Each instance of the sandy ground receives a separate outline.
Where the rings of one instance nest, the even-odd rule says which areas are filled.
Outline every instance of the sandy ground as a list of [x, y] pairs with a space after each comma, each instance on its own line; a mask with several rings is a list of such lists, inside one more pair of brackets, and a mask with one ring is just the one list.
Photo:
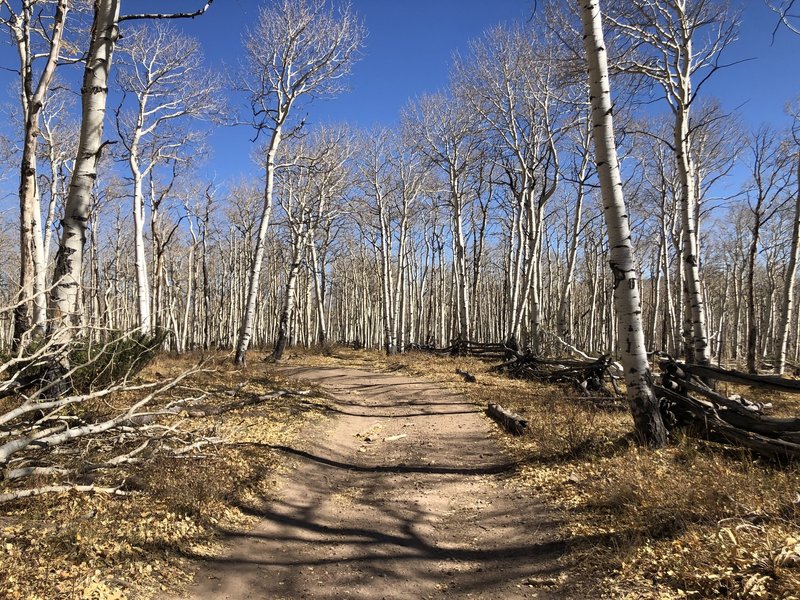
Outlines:
[[430, 382], [351, 369], [293, 366], [280, 369], [283, 375], [321, 385], [333, 397], [335, 419], [308, 431], [297, 448], [280, 448], [298, 463], [283, 485], [279, 499], [245, 508], [261, 520], [257, 527], [245, 534], [229, 534], [228, 551], [220, 558], [198, 562], [195, 585], [173, 598], [216, 599], [407, 599], [443, 597], [493, 599], [586, 597], [575, 589], [561, 558], [566, 546], [558, 537], [557, 527], [534, 496], [513, 486], [513, 468], [489, 433], [494, 425], [456, 392]]

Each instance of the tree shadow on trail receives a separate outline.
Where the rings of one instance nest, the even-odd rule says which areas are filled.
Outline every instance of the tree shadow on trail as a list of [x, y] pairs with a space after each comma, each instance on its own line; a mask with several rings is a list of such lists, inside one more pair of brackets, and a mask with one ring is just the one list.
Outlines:
[[[455, 598], [494, 599], [593, 597], [575, 591], [582, 582], [569, 577], [571, 546], [601, 543], [601, 536], [564, 537], [559, 522], [532, 493], [508, 482], [520, 465], [503, 455], [484, 423], [476, 415], [478, 407], [453, 390], [442, 389], [432, 382], [411, 385], [401, 378], [325, 368], [281, 369], [281, 376], [309, 379], [328, 393], [327, 402], [307, 401], [315, 409], [343, 415], [334, 431], [325, 435], [318, 429], [299, 441], [303, 446], [242, 442], [239, 446], [278, 453], [294, 464], [277, 497], [264, 500], [237, 493], [231, 504], [259, 522], [251, 532], [234, 531], [218, 525], [217, 531], [229, 548], [224, 557], [198, 557], [187, 551], [185, 557], [202, 561], [193, 598], [281, 598], [334, 599], [428, 598], [448, 595]], [[421, 417], [409, 424], [386, 420], [386, 439], [367, 441], [361, 432], [376, 419]], [[395, 437], [407, 439], [389, 441], [395, 431], [409, 431]]]
[[[607, 543], [607, 536], [576, 536], [564, 539], [554, 533], [558, 524], [539, 515], [526, 522], [523, 517], [532, 515], [509, 515], [505, 511], [493, 510], [476, 515], [455, 515], [455, 519], [463, 519], [463, 526], [455, 528], [462, 536], [476, 527], [487, 531], [486, 538], [455, 537], [452, 531], [440, 530], [434, 525], [440, 516], [400, 500], [370, 503], [368, 519], [357, 510], [354, 515], [331, 514], [323, 505], [329, 497], [328, 484], [310, 485], [307, 498], [292, 501], [278, 500], [262, 504], [239, 502], [237, 508], [261, 523], [254, 531], [245, 532], [219, 528], [220, 535], [235, 551], [222, 557], [202, 558], [210, 572], [198, 577], [198, 587], [220, 594], [227, 592], [224, 581], [232, 579], [246, 580], [252, 597], [274, 597], [278, 589], [282, 598], [308, 598], [400, 598], [408, 590], [407, 583], [413, 581], [421, 597], [440, 590], [460, 598], [472, 593], [477, 598], [502, 598], [509, 587], [537, 587], [535, 598], [575, 597], [570, 590], [578, 583], [563, 576], [570, 566], [565, 558], [571, 546]], [[379, 475], [363, 482], [362, 494], [369, 498], [386, 489], [388, 482]], [[516, 521], [514, 535], [504, 535], [501, 528]], [[186, 558], [200, 558], [186, 552]], [[499, 526], [497, 534], [488, 535]]]
[[513, 474], [517, 467], [517, 463], [509, 462], [482, 467], [468, 468], [425, 465], [410, 465], [402, 463], [391, 465], [357, 465], [319, 456], [303, 450], [281, 445], [263, 445], [261, 446], [325, 466], [360, 473], [393, 473], [397, 474], [410, 473], [438, 475], [480, 476], [485, 475]]
[[[352, 402], [346, 402], [339, 399], [329, 399], [328, 404], [318, 403], [308, 399], [302, 403], [312, 409], [320, 410], [321, 412], [369, 418], [390, 418], [395, 419], [417, 417], [431, 417], [452, 415], [479, 414], [485, 412], [477, 408], [465, 410], [427, 411], [394, 413], [378, 412], [371, 410], [365, 410], [361, 412], [339, 407], [357, 407], [364, 408], [363, 404]], [[425, 403], [417, 402], [410, 406], [416, 407], [425, 406], [435, 407], [444, 406], [462, 405], [465, 403], [439, 403], [435, 402]], [[396, 408], [398, 404], [388, 404], [382, 405], [370, 404], [368, 408]]]

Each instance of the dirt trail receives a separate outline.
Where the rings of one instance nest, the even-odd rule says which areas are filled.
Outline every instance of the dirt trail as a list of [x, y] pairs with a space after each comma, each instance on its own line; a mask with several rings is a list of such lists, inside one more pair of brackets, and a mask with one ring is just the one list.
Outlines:
[[564, 550], [555, 528], [536, 499], [507, 482], [513, 468], [489, 434], [490, 423], [457, 393], [428, 382], [397, 376], [337, 368], [283, 367], [282, 375], [320, 384], [333, 396], [336, 418], [303, 442], [303, 447], [281, 449], [300, 462], [283, 486], [279, 499], [253, 509], [262, 522], [252, 531], [230, 536], [228, 552], [221, 558], [201, 563], [195, 584], [186, 592], [194, 599], [262, 598], [267, 599], [402, 599], [443, 597], [497, 599], [573, 597], [564, 587], [564, 566], [557, 560]]

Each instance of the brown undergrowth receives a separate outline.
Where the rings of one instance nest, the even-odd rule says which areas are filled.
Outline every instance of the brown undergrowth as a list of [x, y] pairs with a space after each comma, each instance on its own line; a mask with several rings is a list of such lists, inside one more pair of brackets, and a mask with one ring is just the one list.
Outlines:
[[[142, 598], [164, 589], [174, 590], [190, 579], [186, 559], [221, 552], [221, 539], [227, 531], [249, 528], [253, 520], [237, 508], [274, 495], [279, 475], [288, 468], [286, 458], [271, 446], [290, 444], [302, 427], [323, 417], [317, 398], [314, 406], [302, 395], [271, 396], [272, 391], [297, 389], [293, 384], [268, 374], [263, 362], [235, 370], [224, 355], [212, 359], [209, 371], [194, 374], [160, 402], [173, 401], [182, 395], [196, 397], [203, 392], [202, 407], [222, 408], [237, 401], [262, 397], [266, 399], [215, 415], [194, 418], [185, 413], [162, 418], [157, 422], [176, 428], [178, 440], [212, 439], [218, 441], [176, 456], [158, 452], [143, 463], [98, 472], [91, 482], [99, 486], [115, 486], [124, 481], [125, 497], [89, 492], [65, 492], [10, 502], [0, 506], [0, 598], [50, 599], [61, 598]], [[177, 358], [160, 357], [140, 375], [144, 381], [173, 377], [197, 362], [197, 356]], [[85, 443], [75, 461], [102, 462], [109, 450], [101, 442]], [[81, 408], [88, 411], [111, 411], [126, 403], [124, 396]]]
[[[800, 598], [800, 468], [774, 465], [742, 452], [677, 434], [668, 448], [654, 452], [639, 448], [631, 438], [632, 421], [624, 406], [588, 401], [561, 387], [513, 380], [487, 372], [490, 365], [471, 358], [451, 358], [412, 353], [388, 358], [379, 353], [338, 349], [331, 352], [305, 355], [301, 361], [395, 371], [432, 379], [461, 390], [478, 405], [496, 402], [528, 418], [530, 431], [522, 437], [512, 437], [497, 430], [496, 436], [519, 462], [518, 483], [545, 498], [554, 511], [561, 511], [564, 537], [570, 541], [570, 555], [590, 579], [601, 578], [602, 593], [608, 598]], [[759, 395], [755, 400], [773, 402], [777, 414], [800, 414], [800, 397]], [[475, 374], [477, 383], [466, 383], [454, 371], [458, 368]]]

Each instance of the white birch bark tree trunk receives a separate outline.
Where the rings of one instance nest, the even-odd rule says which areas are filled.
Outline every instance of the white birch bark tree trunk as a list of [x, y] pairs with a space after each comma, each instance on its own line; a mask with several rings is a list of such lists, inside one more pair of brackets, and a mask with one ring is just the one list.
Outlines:
[[255, 314], [256, 304], [263, 261], [265, 242], [273, 205], [274, 183], [276, 164], [276, 154], [281, 141], [282, 131], [282, 125], [277, 125], [273, 131], [267, 150], [265, 170], [266, 178], [263, 202], [258, 232], [256, 239], [254, 253], [248, 276], [247, 299], [239, 332], [234, 363], [238, 365], [244, 365], [246, 361], [246, 354], [252, 337]]
[[118, 35], [120, 0], [98, 0], [95, 4], [91, 40], [85, 68], [82, 89], [82, 119], [79, 146], [67, 197], [50, 299], [51, 322], [51, 335], [56, 343], [64, 344], [70, 341], [79, 317], [78, 304], [82, 281], [82, 266], [87, 224], [92, 204], [92, 190], [96, 178], [97, 166], [103, 144], [103, 132], [111, 62]]
[[[47, 265], [45, 258], [36, 162], [41, 116], [54, 76], [61, 49], [62, 41], [69, 4], [69, 0], [58, 0], [55, 7], [51, 32], [36, 32], [38, 16], [34, 14], [35, 2], [23, 2], [19, 14], [12, 13], [7, 22], [17, 49], [20, 65], [22, 114], [23, 118], [23, 139], [19, 186], [20, 226], [20, 289], [15, 314], [13, 339], [17, 345], [25, 345], [26, 334], [41, 335], [45, 333], [47, 317], [46, 280]], [[34, 70], [35, 51], [32, 46], [34, 39], [41, 35], [48, 40], [48, 50], [43, 67], [36, 82]], [[10, 5], [5, 6], [11, 11]]]
[[138, 160], [139, 134], [138, 130], [133, 139], [131, 154], [129, 158], [129, 165], [133, 178], [133, 206], [134, 228], [134, 253], [136, 277], [138, 324], [140, 332], [145, 335], [150, 333], [151, 316], [150, 311], [150, 288], [147, 267], [147, 259], [145, 250], [144, 231], [145, 218], [143, 189], [142, 184], [142, 175]]
[[[696, 215], [698, 209], [693, 160], [691, 155], [689, 121], [689, 102], [691, 98], [691, 84], [687, 61], [683, 68], [687, 71], [681, 79], [681, 99], [675, 108], [676, 116], [674, 145], [681, 186], [681, 221], [683, 233], [683, 249], [682, 256], [687, 307], [688, 334], [687, 345], [691, 345], [692, 361], [702, 365], [710, 364], [710, 359], [706, 319], [705, 298], [700, 277], [699, 236]], [[687, 40], [687, 52], [691, 57], [691, 40]]]
[[797, 155], [796, 180], [797, 186], [793, 218], [791, 248], [789, 256], [789, 261], [786, 268], [785, 281], [782, 296], [780, 320], [778, 331], [779, 336], [778, 349], [778, 355], [774, 371], [781, 376], [785, 369], [789, 333], [794, 311], [794, 299], [797, 263], [800, 256], [800, 151]]
[[579, 0], [584, 38], [584, 45], [589, 67], [589, 84], [592, 109], [593, 139], [595, 147], [595, 160], [601, 185], [605, 219], [609, 236], [610, 264], [614, 279], [614, 303], [619, 322], [619, 343], [627, 390], [637, 436], [642, 443], [652, 447], [661, 447], [667, 442], [667, 435], [652, 388], [652, 379], [647, 358], [642, 322], [642, 310], [627, 211], [622, 193], [622, 184], [617, 156], [612, 114], [613, 108], [600, 6], [597, 0]]

